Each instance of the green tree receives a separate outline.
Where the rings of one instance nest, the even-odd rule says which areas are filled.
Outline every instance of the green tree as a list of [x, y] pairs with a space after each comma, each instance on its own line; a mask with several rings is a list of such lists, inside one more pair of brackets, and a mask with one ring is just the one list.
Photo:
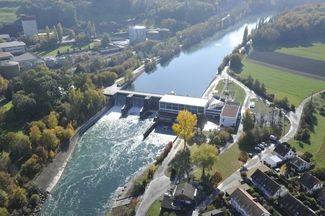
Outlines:
[[55, 112], [50, 112], [50, 114], [48, 116], [47, 120], [47, 124], [49, 129], [53, 129], [58, 126], [58, 114]]
[[10, 195], [9, 204], [10, 208], [15, 209], [20, 209], [27, 205], [28, 201], [27, 198], [27, 194], [25, 189], [17, 186], [17, 187], [13, 189], [12, 193]]
[[53, 131], [49, 129], [45, 129], [42, 134], [41, 141], [41, 142], [48, 151], [53, 150], [55, 151], [59, 143], [59, 139], [58, 139]]
[[195, 128], [197, 124], [197, 116], [186, 110], [184, 110], [179, 112], [176, 119], [176, 123], [173, 124], [172, 128], [175, 134], [181, 138], [184, 139], [184, 149], [186, 149], [188, 140], [189, 140], [194, 136]]
[[184, 150], [186, 151], [181, 151], [177, 152], [177, 153], [173, 159], [170, 164], [170, 166], [177, 176], [180, 177], [184, 176], [184, 174], [189, 174], [189, 171], [191, 167], [190, 162], [191, 162], [190, 157], [190, 151], [188, 150]]
[[21, 174], [26, 176], [30, 179], [31, 179], [40, 171], [42, 167], [39, 163], [38, 160], [39, 160], [38, 156], [34, 154], [34, 155], [29, 159], [22, 165]]
[[1, 190], [0, 191], [0, 207], [2, 207], [6, 208], [8, 206], [8, 202], [9, 200], [8, 195], [5, 191]]
[[40, 140], [42, 136], [42, 132], [41, 131], [37, 125], [33, 125], [30, 129], [29, 137], [31, 141], [34, 148], [37, 146], [38, 146]]
[[50, 41], [50, 32], [51, 34], [49, 27], [47, 26], [46, 25], [45, 30], [47, 40], [48, 44]]
[[30, 199], [30, 204], [34, 207], [38, 206], [37, 205], [40, 201], [41, 200], [38, 194], [33, 194]]
[[246, 26], [244, 32], [242, 41], [242, 45], [245, 45], [248, 41], [248, 26]]
[[0, 75], [0, 95], [4, 94], [7, 90], [8, 89], [9, 81], [5, 79]]
[[57, 31], [58, 38], [59, 42], [62, 42], [63, 36], [63, 28], [61, 24], [62, 23], [58, 23], [56, 27]]
[[207, 169], [211, 169], [215, 162], [217, 161], [218, 157], [218, 152], [217, 148], [211, 145], [207, 144], [203, 144], [198, 147], [191, 152], [191, 159], [194, 164], [202, 168], [202, 177], [206, 176], [205, 175], [205, 170]]
[[0, 208], [0, 215], [3, 216], [9, 216], [9, 212], [8, 211], [6, 208]]
[[236, 72], [240, 71], [242, 67], [242, 58], [240, 54], [238, 53], [233, 53], [235, 54], [231, 54], [230, 59], [230, 69]]
[[250, 110], [248, 108], [245, 112], [245, 113], [242, 120], [243, 125], [243, 129], [244, 131], [248, 131], [253, 129], [255, 124], [254, 118]]
[[106, 47], [110, 44], [111, 40], [110, 36], [109, 35], [105, 33], [101, 41], [101, 45], [102, 47]]

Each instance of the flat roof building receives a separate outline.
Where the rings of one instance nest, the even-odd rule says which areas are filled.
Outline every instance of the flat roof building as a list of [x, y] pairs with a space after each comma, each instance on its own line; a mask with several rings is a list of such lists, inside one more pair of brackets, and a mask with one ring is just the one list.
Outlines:
[[220, 126], [225, 127], [235, 127], [237, 126], [237, 122], [240, 115], [241, 107], [240, 103], [232, 102], [227, 101], [220, 114], [220, 118], [219, 122]]
[[24, 36], [29, 37], [33, 37], [33, 36], [38, 34], [38, 30], [36, 20], [37, 19], [33, 16], [22, 16], [21, 21], [22, 21], [22, 25], [24, 34]]
[[14, 55], [17, 55], [22, 54], [26, 52], [26, 44], [24, 42], [18, 41], [11, 41], [13, 42], [8, 42], [0, 43], [0, 51], [3, 52], [8, 52]]

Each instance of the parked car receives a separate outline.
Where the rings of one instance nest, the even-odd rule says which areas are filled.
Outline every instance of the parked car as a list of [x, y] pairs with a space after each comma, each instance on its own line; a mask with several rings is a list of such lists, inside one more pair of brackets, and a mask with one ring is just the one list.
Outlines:
[[257, 145], [254, 149], [257, 151], [261, 151], [261, 147], [260, 149]]
[[250, 159], [251, 158], [253, 157], [253, 153], [249, 153], [248, 155]]
[[262, 149], [263, 151], [264, 149], [264, 145], [262, 144], [258, 144], [258, 147]]
[[260, 143], [265, 147], [269, 146], [268, 145], [268, 144], [264, 142]]

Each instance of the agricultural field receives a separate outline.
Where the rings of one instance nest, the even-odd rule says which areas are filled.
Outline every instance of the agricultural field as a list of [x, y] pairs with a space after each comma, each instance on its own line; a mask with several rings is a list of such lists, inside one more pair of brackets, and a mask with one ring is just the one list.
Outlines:
[[[311, 76], [317, 78], [323, 78], [325, 81], [325, 61], [321, 61], [315, 60], [308, 58], [299, 57], [276, 52], [262, 52], [254, 50], [250, 53], [249, 58], [250, 59], [258, 62], [259, 63], [266, 64], [269, 66], [273, 66], [287, 69], [294, 73], [302, 73], [305, 75]], [[322, 54], [325, 55], [325, 52]]]
[[285, 54], [290, 55], [307, 58], [321, 61], [325, 61], [325, 43], [321, 43], [320, 42], [316, 43], [313, 43], [309, 45], [304, 46], [288, 47], [289, 48], [284, 47], [276, 50], [276, 52]]
[[[289, 141], [289, 144], [296, 148], [297, 152], [300, 154], [307, 151], [313, 154], [314, 156], [313, 158], [315, 162], [316, 167], [325, 167], [325, 132], [324, 134], [325, 128], [325, 116], [320, 115], [318, 111], [316, 115], [317, 120], [317, 124], [314, 129], [314, 132], [311, 133], [310, 142], [311, 143], [305, 143], [294, 140]], [[318, 108], [325, 107], [325, 99], [320, 99], [322, 98], [318, 97], [313, 99]]]
[[265, 85], [268, 94], [274, 94], [277, 99], [281, 99], [286, 96], [288, 99], [290, 104], [297, 106], [303, 101], [303, 99], [311, 95], [312, 92], [317, 92], [321, 90], [325, 89], [325, 81], [323, 80], [316, 79], [287, 71], [270, 67], [252, 62], [247, 59], [243, 61], [243, 68], [242, 72], [238, 75], [242, 78], [247, 78], [250, 74], [253, 78], [258, 80]]

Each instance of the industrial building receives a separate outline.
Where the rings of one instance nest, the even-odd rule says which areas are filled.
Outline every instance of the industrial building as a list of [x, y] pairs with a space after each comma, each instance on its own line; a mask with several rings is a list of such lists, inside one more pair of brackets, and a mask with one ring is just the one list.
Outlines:
[[235, 127], [237, 124], [238, 119], [239, 121], [240, 115], [241, 107], [240, 103], [232, 102], [228, 101], [223, 107], [220, 116], [219, 125], [223, 127]]
[[13, 77], [18, 75], [20, 71], [19, 63], [15, 61], [13, 61], [14, 57], [11, 53], [5, 52], [0, 52], [0, 75], [7, 79], [11, 79]]
[[0, 52], [8, 52], [14, 55], [18, 55], [22, 54], [26, 52], [26, 44], [24, 42], [18, 41], [11, 41], [13, 42], [8, 42], [0, 43]]
[[22, 16], [21, 20], [23, 29], [24, 36], [29, 37], [33, 37], [33, 36], [38, 34], [38, 31], [36, 19], [34, 16]]
[[134, 44], [138, 43], [143, 42], [146, 40], [146, 27], [144, 26], [133, 26], [129, 27], [129, 36], [130, 44]]

